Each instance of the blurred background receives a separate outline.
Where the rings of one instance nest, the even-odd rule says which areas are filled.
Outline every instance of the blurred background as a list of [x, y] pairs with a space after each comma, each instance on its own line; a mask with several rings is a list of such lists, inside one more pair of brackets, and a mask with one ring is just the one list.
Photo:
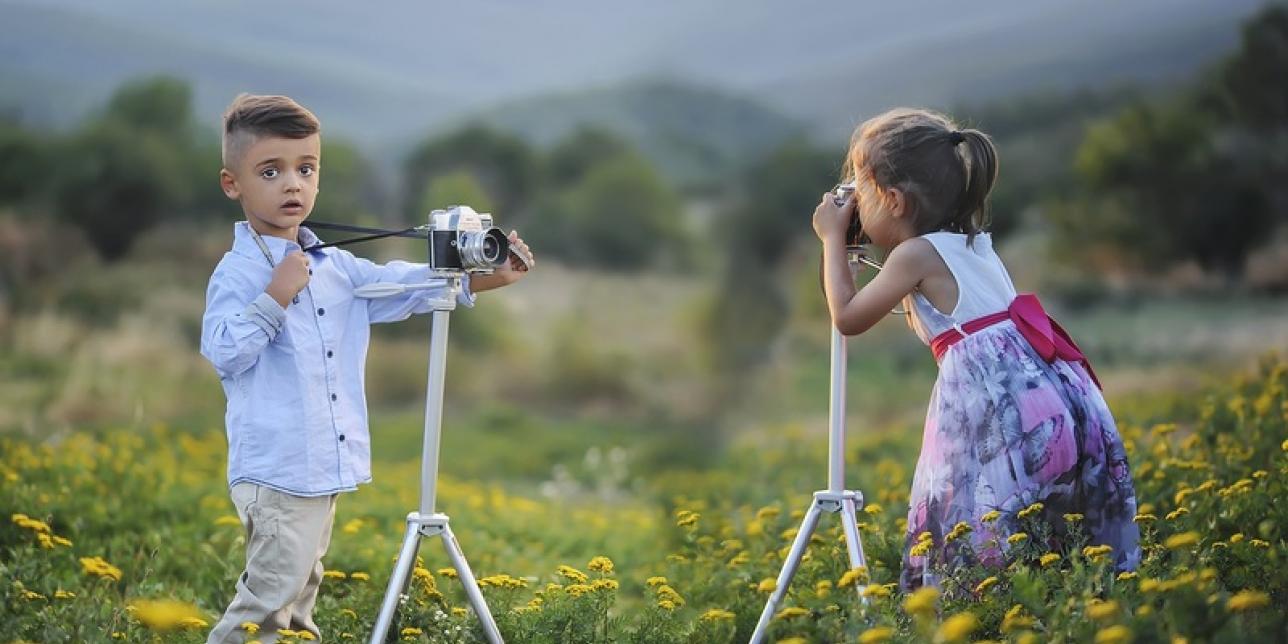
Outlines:
[[[421, 224], [430, 208], [465, 202], [521, 233], [541, 259], [532, 276], [453, 315], [442, 470], [449, 477], [485, 481], [532, 497], [668, 504], [674, 490], [724, 466], [730, 481], [756, 474], [729, 468], [730, 450], [800, 445], [802, 467], [777, 492], [801, 500], [824, 480], [829, 325], [816, 276], [819, 246], [809, 224], [818, 196], [837, 181], [845, 147], [855, 125], [887, 108], [908, 105], [938, 109], [995, 137], [1002, 165], [991, 207], [998, 246], [1020, 290], [1036, 290], [1090, 355], [1117, 410], [1149, 418], [1288, 342], [1288, 14], [1282, 3], [1247, 0], [1036, 1], [851, 3], [714, 1], [699, 3], [506, 2], [342, 4], [54, 0], [2, 1], [0, 24], [0, 432], [53, 445], [79, 434], [164, 427], [162, 442], [222, 433], [224, 397], [213, 370], [197, 352], [205, 285], [242, 212], [218, 190], [220, 113], [238, 92], [290, 94], [321, 118], [324, 147], [316, 220], [388, 227]], [[850, 433], [911, 469], [936, 364], [896, 315], [888, 321], [850, 343]], [[366, 374], [377, 480], [412, 487], [420, 442], [429, 324], [424, 318], [375, 328]], [[424, 248], [405, 239], [349, 247], [372, 260], [424, 259]]]

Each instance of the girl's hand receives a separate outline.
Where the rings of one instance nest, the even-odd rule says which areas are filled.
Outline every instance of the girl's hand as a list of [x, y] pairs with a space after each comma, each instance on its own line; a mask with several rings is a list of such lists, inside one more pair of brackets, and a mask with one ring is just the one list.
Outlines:
[[855, 202], [852, 195], [839, 205], [835, 202], [835, 194], [831, 192], [825, 192], [813, 215], [813, 227], [820, 240], [827, 241], [829, 237], [843, 237], [854, 214]]

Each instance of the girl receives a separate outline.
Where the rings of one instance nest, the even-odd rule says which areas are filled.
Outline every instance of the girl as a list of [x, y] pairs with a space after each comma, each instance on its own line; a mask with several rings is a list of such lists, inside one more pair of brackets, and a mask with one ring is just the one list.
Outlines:
[[[931, 573], [976, 563], [1001, 566], [1010, 535], [1029, 526], [1028, 517], [1050, 525], [1049, 548], [1059, 549], [1071, 530], [1080, 530], [1095, 544], [1109, 545], [1117, 570], [1134, 570], [1140, 558], [1135, 495], [1123, 445], [1089, 364], [1068, 337], [1043, 311], [1033, 295], [1018, 295], [984, 228], [986, 199], [997, 175], [997, 155], [989, 136], [976, 130], [961, 130], [943, 115], [922, 110], [896, 109], [869, 120], [856, 130], [848, 152], [845, 175], [856, 183], [855, 195], [839, 205], [828, 192], [814, 213], [813, 225], [823, 244], [825, 291], [833, 323], [845, 335], [862, 334], [902, 300], [912, 329], [931, 348], [940, 365], [924, 428], [923, 443], [912, 486], [900, 585], [906, 590], [936, 582]], [[857, 291], [846, 260], [846, 228], [857, 206], [863, 232], [888, 253], [885, 268]]]

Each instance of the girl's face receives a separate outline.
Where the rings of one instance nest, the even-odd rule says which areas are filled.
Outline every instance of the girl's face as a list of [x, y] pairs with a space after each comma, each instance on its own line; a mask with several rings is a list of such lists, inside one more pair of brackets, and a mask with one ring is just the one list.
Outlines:
[[864, 231], [876, 245], [888, 251], [912, 235], [908, 231], [909, 224], [905, 215], [904, 199], [901, 192], [896, 189], [882, 191], [869, 174], [864, 172], [859, 174], [856, 187], [860, 221]]

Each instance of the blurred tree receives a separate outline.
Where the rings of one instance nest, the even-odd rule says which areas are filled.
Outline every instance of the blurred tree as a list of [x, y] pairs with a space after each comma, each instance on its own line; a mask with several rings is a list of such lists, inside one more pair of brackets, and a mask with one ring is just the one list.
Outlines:
[[51, 142], [48, 137], [26, 130], [15, 124], [0, 121], [0, 204], [12, 204], [26, 200], [42, 193], [49, 185], [49, 174], [53, 160], [50, 150]]
[[489, 213], [493, 208], [492, 201], [480, 183], [469, 170], [458, 170], [431, 178], [419, 202], [419, 212], [426, 213], [452, 205], [468, 205], [478, 212]]
[[105, 260], [112, 261], [123, 257], [138, 235], [152, 226], [180, 199], [185, 187], [181, 151], [160, 133], [139, 130], [119, 122], [103, 121], [92, 125], [78, 134], [60, 151], [59, 174], [56, 180], [56, 201], [60, 215], [83, 230], [91, 244]]
[[374, 183], [374, 175], [371, 167], [355, 147], [341, 140], [324, 139], [319, 174], [319, 190], [312, 216], [321, 221], [349, 223], [361, 223], [372, 210], [372, 205], [378, 201], [378, 190]]
[[597, 166], [613, 159], [631, 155], [635, 153], [631, 145], [623, 139], [602, 128], [590, 126], [584, 126], [577, 129], [555, 145], [546, 156], [543, 166], [545, 179], [542, 189], [561, 189], [569, 187], [582, 180], [588, 171]]
[[1288, 75], [1288, 7], [1277, 5], [1267, 8], [1243, 28], [1241, 49], [1222, 65], [1220, 76], [1220, 87], [1224, 90], [1228, 108], [1236, 118], [1258, 130], [1282, 131], [1288, 127], [1288, 83], [1284, 82]]
[[[404, 194], [404, 204], [421, 206], [427, 185], [434, 177], [466, 170], [474, 176], [499, 212], [495, 213], [501, 221], [513, 221], [519, 210], [530, 198], [536, 182], [537, 170], [535, 155], [521, 139], [479, 125], [473, 125], [444, 136], [423, 142], [411, 154], [405, 166], [406, 190]], [[417, 213], [418, 218], [426, 213]]]
[[116, 121], [135, 129], [153, 131], [173, 137], [177, 141], [187, 143], [193, 138], [192, 125], [192, 102], [191, 91], [187, 83], [177, 78], [161, 76], [129, 81], [117, 89], [109, 101], [104, 116], [106, 120]]

